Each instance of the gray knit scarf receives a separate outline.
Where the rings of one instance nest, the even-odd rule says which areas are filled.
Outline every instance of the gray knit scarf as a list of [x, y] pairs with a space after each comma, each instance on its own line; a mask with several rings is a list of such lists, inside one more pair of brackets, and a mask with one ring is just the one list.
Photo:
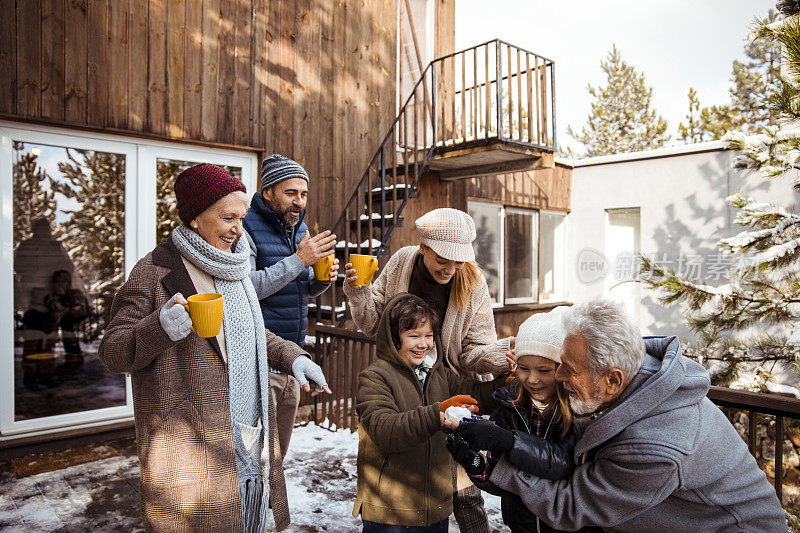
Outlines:
[[214, 278], [217, 290], [223, 297], [223, 320], [228, 362], [230, 411], [238, 477], [241, 497], [243, 526], [246, 533], [266, 531], [269, 511], [268, 491], [263, 488], [268, 479], [269, 458], [268, 435], [268, 369], [265, 331], [260, 305], [250, 278], [250, 249], [246, 239], [240, 238], [232, 252], [226, 252], [213, 247], [187, 226], [181, 224], [172, 234], [173, 242], [183, 257]]

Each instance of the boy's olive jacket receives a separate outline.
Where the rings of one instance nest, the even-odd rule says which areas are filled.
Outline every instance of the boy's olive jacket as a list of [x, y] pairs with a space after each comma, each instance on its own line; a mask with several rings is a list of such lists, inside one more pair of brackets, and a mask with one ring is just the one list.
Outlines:
[[390, 312], [400, 298], [411, 296], [404, 293], [394, 296], [385, 307], [376, 335], [377, 361], [360, 373], [356, 407], [359, 418], [359, 435], [357, 495], [353, 515], [372, 522], [417, 527], [431, 525], [448, 517], [452, 511], [453, 476], [451, 458], [445, 447], [445, 437], [441, 430], [440, 402], [456, 394], [469, 394], [478, 400], [481, 413], [490, 413], [496, 406], [490, 394], [505, 383], [505, 374], [490, 382], [473, 381], [458, 375], [443, 364], [441, 346], [438, 334], [434, 334], [437, 359], [430, 371], [423, 387], [411, 366], [401, 361], [391, 338], [389, 323]]

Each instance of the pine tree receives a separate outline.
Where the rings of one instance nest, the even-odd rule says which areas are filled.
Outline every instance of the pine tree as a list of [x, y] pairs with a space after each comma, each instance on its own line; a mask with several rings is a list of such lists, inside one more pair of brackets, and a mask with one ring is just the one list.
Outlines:
[[52, 225], [55, 217], [56, 203], [53, 190], [43, 186], [51, 180], [48, 174], [38, 166], [38, 155], [32, 152], [23, 153], [24, 147], [23, 143], [14, 142], [13, 148], [15, 156], [13, 168], [13, 206], [14, 210], [13, 237], [14, 247], [24, 240], [32, 236], [32, 223], [36, 218], [45, 217]]
[[605, 61], [601, 62], [601, 67], [608, 79], [605, 86], [587, 86], [588, 91], [594, 98], [587, 124], [578, 135], [570, 127], [567, 132], [586, 147], [586, 156], [592, 156], [621, 153], [657, 148], [665, 144], [669, 137], [666, 132], [668, 122], [651, 109], [652, 89], [646, 85], [644, 74], [639, 73], [630, 65], [623, 60], [619, 51], [614, 44]]
[[[734, 60], [732, 66], [731, 85], [729, 89], [730, 103], [700, 108], [696, 95], [692, 96], [694, 89], [690, 89], [690, 115], [699, 111], [696, 128], [700, 133], [699, 137], [683, 137], [683, 131], [689, 128], [689, 124], [680, 123], [681, 140], [692, 142], [720, 139], [729, 131], [738, 130], [748, 133], [756, 133], [766, 126], [776, 124], [777, 112], [769, 103], [779, 89], [780, 47], [772, 40], [762, 37], [757, 37], [743, 46], [747, 61]], [[762, 23], [767, 25], [778, 21], [778, 13], [771, 9]]]
[[63, 234], [62, 241], [82, 278], [87, 282], [91, 297], [98, 299], [98, 313], [103, 317], [109, 309], [114, 295], [124, 281], [125, 239], [125, 188], [126, 160], [124, 155], [86, 150], [66, 149], [67, 159], [58, 163], [59, 170], [63, 175], [62, 179], [53, 181], [53, 188], [59, 193], [80, 203], [80, 207], [73, 210], [63, 210], [69, 219], [58, 225]]
[[[722, 239], [717, 245], [734, 263], [725, 282], [716, 286], [682, 277], [672, 271], [664, 270], [643, 257], [644, 280], [646, 285], [658, 291], [660, 301], [666, 304], [682, 301], [684, 315], [701, 340], [700, 352], [728, 363], [729, 370], [741, 362], [795, 361], [800, 351], [800, 233], [800, 215], [780, 206], [767, 204], [735, 193], [727, 199], [731, 206], [738, 209], [735, 222], [744, 226], [744, 231], [731, 238]], [[734, 159], [734, 169], [758, 169], [767, 179], [785, 176], [800, 167], [800, 137], [796, 130], [781, 129], [776, 125], [764, 127], [762, 134], [749, 136], [744, 132], [730, 132], [722, 138], [727, 146], [742, 153]], [[770, 24], [769, 20], [757, 21], [754, 27], [758, 38], [772, 41], [785, 48], [784, 67], [791, 73], [800, 73], [800, 19], [794, 17], [777, 24]], [[772, 96], [770, 112], [759, 115], [762, 124], [777, 116], [792, 120], [800, 120], [800, 89], [794, 81], [778, 76], [778, 91]], [[800, 192], [800, 180], [795, 180], [794, 189]]]
[[678, 127], [679, 131], [679, 139], [688, 143], [692, 143], [703, 142], [704, 132], [701, 128], [699, 112], [700, 107], [695, 88], [690, 88], [688, 93], [689, 103], [689, 111], [686, 116], [687, 124], [680, 123]]

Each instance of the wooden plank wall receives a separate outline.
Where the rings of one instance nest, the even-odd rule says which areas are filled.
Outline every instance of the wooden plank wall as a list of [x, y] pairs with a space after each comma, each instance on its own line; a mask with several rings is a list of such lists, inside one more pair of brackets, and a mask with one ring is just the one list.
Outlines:
[[[0, 0], [3, 15], [0, 19], [0, 115], [48, 121], [57, 124], [82, 126], [247, 147], [267, 154], [278, 152], [296, 159], [307, 168], [312, 179], [309, 223], [321, 229], [332, 225], [395, 117], [397, 0]], [[447, 23], [454, 26], [452, 13], [441, 19]], [[452, 11], [454, 0], [440, 2]]]
[[572, 168], [557, 164], [554, 168], [451, 181], [440, 181], [434, 172], [425, 173], [421, 178], [417, 197], [409, 201], [403, 212], [404, 223], [402, 227], [396, 229], [392, 237], [390, 250], [394, 251], [405, 245], [418, 244], [418, 237], [414, 228], [414, 220], [426, 212], [439, 207], [450, 207], [467, 211], [469, 199], [525, 208], [569, 211], [570, 205]]

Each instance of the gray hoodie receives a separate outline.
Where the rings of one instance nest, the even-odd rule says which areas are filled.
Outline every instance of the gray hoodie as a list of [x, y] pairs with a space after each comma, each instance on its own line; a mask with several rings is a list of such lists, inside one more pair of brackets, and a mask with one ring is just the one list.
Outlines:
[[642, 367], [625, 391], [622, 400], [586, 427], [575, 448], [576, 469], [570, 478], [560, 481], [549, 481], [520, 471], [501, 458], [489, 479], [499, 487], [518, 494], [533, 513], [557, 529], [571, 530], [593, 525], [624, 532], [746, 531], [751, 532], [783, 532], [787, 530], [784, 513], [773, 489], [749, 452], [744, 442], [720, 410], [706, 397], [710, 384], [709, 376], [702, 366], [682, 356], [679, 341], [674, 337], [645, 337], [646, 356]]

